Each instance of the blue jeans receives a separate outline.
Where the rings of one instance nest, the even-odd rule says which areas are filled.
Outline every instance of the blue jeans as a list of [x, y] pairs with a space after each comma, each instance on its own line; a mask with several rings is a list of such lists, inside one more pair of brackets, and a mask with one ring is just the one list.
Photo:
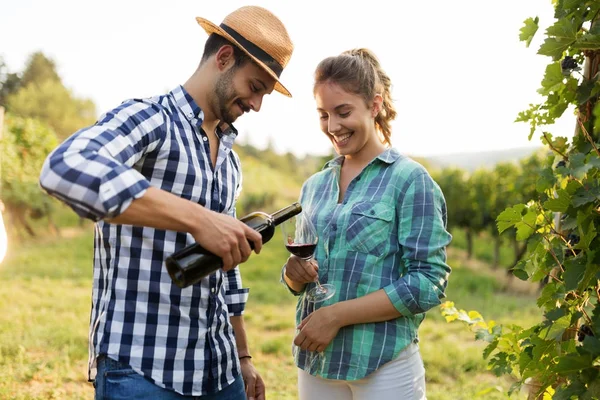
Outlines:
[[96, 379], [94, 383], [95, 391], [95, 400], [128, 400], [132, 399], [171, 400], [246, 400], [245, 388], [242, 376], [240, 374], [233, 383], [217, 393], [204, 396], [184, 396], [170, 390], [159, 387], [133, 370], [130, 366], [111, 359], [101, 354], [97, 360], [97, 372]]

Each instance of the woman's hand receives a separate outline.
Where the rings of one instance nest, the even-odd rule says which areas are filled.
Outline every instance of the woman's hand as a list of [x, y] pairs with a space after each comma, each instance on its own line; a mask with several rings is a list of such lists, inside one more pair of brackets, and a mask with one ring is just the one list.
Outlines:
[[294, 340], [294, 344], [304, 350], [320, 352], [324, 351], [325, 349], [337, 334], [339, 330], [342, 326], [340, 321], [336, 316], [333, 306], [328, 306], [319, 309], [309, 315], [302, 321], [298, 327], [300, 331]]
[[317, 262], [313, 259], [307, 261], [299, 257], [293, 255], [288, 258], [286, 265], [285, 275], [292, 281], [297, 283], [304, 284], [316, 281], [318, 276], [318, 267]]

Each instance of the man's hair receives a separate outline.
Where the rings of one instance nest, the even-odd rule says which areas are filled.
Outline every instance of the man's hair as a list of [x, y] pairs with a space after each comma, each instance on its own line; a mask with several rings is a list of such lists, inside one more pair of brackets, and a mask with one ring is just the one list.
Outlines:
[[200, 65], [202, 65], [208, 58], [217, 53], [220, 48], [225, 45], [229, 45], [233, 47], [234, 53], [235, 62], [234, 67], [238, 67], [242, 66], [251, 59], [247, 54], [234, 44], [225, 38], [215, 33], [209, 35], [204, 47], [204, 51], [201, 60]]

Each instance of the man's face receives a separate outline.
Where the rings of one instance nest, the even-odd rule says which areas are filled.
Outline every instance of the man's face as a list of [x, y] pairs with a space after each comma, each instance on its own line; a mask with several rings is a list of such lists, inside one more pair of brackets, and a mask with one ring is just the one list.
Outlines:
[[213, 102], [213, 107], [218, 118], [223, 123], [231, 124], [242, 114], [251, 110], [258, 112], [260, 109], [264, 95], [272, 92], [276, 81], [265, 71], [253, 62], [250, 61], [239, 67], [232, 66], [225, 70], [219, 78], [215, 86]]

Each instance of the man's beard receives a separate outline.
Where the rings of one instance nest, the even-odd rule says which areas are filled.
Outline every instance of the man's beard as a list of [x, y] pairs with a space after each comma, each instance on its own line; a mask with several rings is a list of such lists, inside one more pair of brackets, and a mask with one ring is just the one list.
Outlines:
[[230, 68], [222, 77], [220, 77], [215, 86], [215, 95], [214, 102], [215, 108], [219, 110], [220, 122], [223, 123], [232, 124], [238, 118], [232, 114], [231, 110], [232, 102], [237, 96], [232, 84], [234, 72], [234, 68]]

